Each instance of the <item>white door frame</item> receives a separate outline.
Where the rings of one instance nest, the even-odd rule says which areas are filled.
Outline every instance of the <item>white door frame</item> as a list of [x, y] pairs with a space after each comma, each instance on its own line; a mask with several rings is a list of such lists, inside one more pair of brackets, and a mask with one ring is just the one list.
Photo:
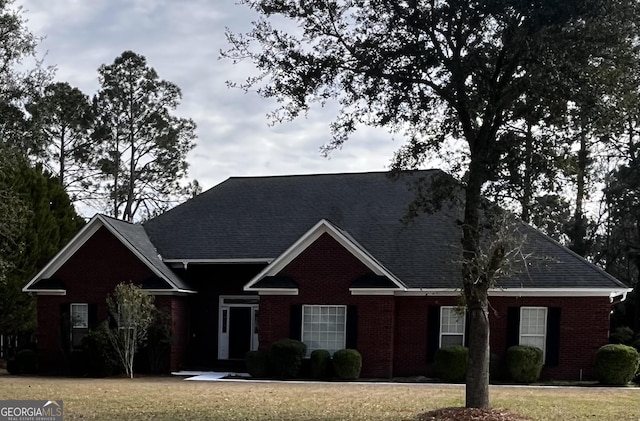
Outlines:
[[229, 345], [230, 319], [230, 309], [233, 307], [245, 307], [251, 309], [251, 329], [250, 350], [257, 350], [259, 345], [258, 338], [258, 328], [257, 319], [259, 312], [259, 303], [255, 302], [259, 300], [259, 296], [219, 296], [218, 335], [218, 359], [229, 359]]

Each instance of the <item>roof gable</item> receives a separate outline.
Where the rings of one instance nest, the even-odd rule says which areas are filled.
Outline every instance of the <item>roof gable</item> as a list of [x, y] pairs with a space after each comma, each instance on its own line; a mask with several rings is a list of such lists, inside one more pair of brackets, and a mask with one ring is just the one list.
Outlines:
[[[44, 288], [45, 285], [59, 285], [51, 281], [52, 276], [103, 226], [155, 274], [158, 278], [158, 282], [152, 283], [163, 288], [146, 288], [151, 291], [181, 293], [189, 293], [193, 291], [163, 263], [140, 225], [132, 224], [97, 214], [83, 228], [33, 279], [23, 288], [23, 292], [32, 292], [40, 294], [54, 294], [58, 295], [66, 293], [62, 286], [58, 286], [56, 289]], [[162, 287], [161, 283], [167, 284]]]
[[[278, 275], [284, 268], [324, 234], [330, 235], [334, 240], [348, 251], [359, 260], [376, 275], [383, 276], [389, 279], [393, 285], [393, 288], [399, 290], [405, 290], [406, 286], [393, 274], [381, 264], [353, 239], [343, 231], [327, 220], [321, 219], [310, 229], [295, 242], [283, 253], [267, 266], [244, 287], [244, 291], [257, 291], [265, 289], [273, 289], [267, 284], [259, 282], [266, 277], [273, 277]], [[284, 289], [297, 289], [289, 287]]]

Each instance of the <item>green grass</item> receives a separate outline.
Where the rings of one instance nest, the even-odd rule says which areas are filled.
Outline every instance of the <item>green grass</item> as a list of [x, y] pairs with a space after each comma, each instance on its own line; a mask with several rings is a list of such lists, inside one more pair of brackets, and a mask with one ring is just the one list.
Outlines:
[[[65, 420], [121, 420], [125, 419], [148, 420], [305, 420], [413, 420], [419, 413], [441, 407], [460, 406], [464, 405], [464, 387], [456, 385], [447, 386], [424, 384], [271, 383], [241, 381], [237, 382], [195, 382], [166, 377], [87, 379], [40, 377], [23, 377], [0, 375], [0, 399], [60, 399], [64, 401]], [[633, 388], [557, 388], [547, 387], [533, 388], [498, 386], [491, 389], [492, 406], [506, 408], [537, 420], [578, 420], [619, 421], [640, 419], [640, 390]]]

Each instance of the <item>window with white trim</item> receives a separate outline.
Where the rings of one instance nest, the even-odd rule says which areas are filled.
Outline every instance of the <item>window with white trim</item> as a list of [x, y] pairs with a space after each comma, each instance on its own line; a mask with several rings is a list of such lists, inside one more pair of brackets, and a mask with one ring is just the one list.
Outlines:
[[333, 353], [338, 350], [345, 348], [346, 334], [346, 305], [303, 305], [302, 310], [302, 330], [301, 341], [307, 345], [307, 357], [313, 351], [319, 349], [323, 349]]
[[88, 303], [72, 303], [70, 306], [70, 315], [71, 337], [71, 343], [74, 348], [82, 347], [82, 339], [87, 335], [89, 326], [88, 307]]
[[442, 347], [457, 345], [464, 346], [465, 330], [465, 312], [458, 307], [454, 306], [442, 306], [440, 309], [440, 339], [439, 346]]
[[520, 307], [520, 317], [519, 344], [521, 345], [537, 347], [543, 351], [543, 362], [545, 358], [545, 356], [547, 325], [547, 307]]

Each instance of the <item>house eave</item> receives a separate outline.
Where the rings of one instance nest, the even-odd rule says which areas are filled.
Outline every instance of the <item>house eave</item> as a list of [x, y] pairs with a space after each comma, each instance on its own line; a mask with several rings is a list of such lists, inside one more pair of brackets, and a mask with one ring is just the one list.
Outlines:
[[229, 258], [227, 259], [162, 259], [163, 262], [168, 265], [175, 268], [181, 267], [185, 269], [187, 268], [189, 264], [267, 264], [271, 263], [275, 259], [271, 258]]
[[362, 296], [373, 296], [371, 295], [380, 296], [393, 296], [398, 290], [394, 289], [390, 289], [368, 288], [349, 288], [351, 295]]
[[[626, 294], [632, 291], [632, 289], [626, 288], [566, 288], [562, 289], [558, 288], [492, 288], [488, 290], [489, 297], [591, 297], [608, 297], [611, 301], [618, 296], [622, 296], [622, 302], [626, 298]], [[405, 291], [396, 291], [394, 295], [401, 296], [456, 296], [461, 294], [461, 289], [457, 288], [412, 288]]]
[[59, 296], [65, 296], [67, 292], [63, 289], [23, 289], [23, 293], [24, 292], [32, 293], [36, 295]]
[[612, 301], [614, 296], [624, 295], [632, 290], [631, 289], [611, 288], [569, 288], [565, 289], [551, 288], [525, 288], [519, 289], [516, 288], [512, 289], [489, 289], [489, 296], [525, 297], [607, 297]]
[[245, 289], [245, 291], [252, 292], [256, 292], [260, 295], [280, 295], [295, 296], [299, 294], [299, 290], [296, 288], [270, 288], [268, 289]]
[[197, 291], [181, 289], [145, 289], [144, 291], [152, 295], [159, 296], [167, 296], [171, 295], [178, 296], [183, 296], [188, 295], [197, 294]]

